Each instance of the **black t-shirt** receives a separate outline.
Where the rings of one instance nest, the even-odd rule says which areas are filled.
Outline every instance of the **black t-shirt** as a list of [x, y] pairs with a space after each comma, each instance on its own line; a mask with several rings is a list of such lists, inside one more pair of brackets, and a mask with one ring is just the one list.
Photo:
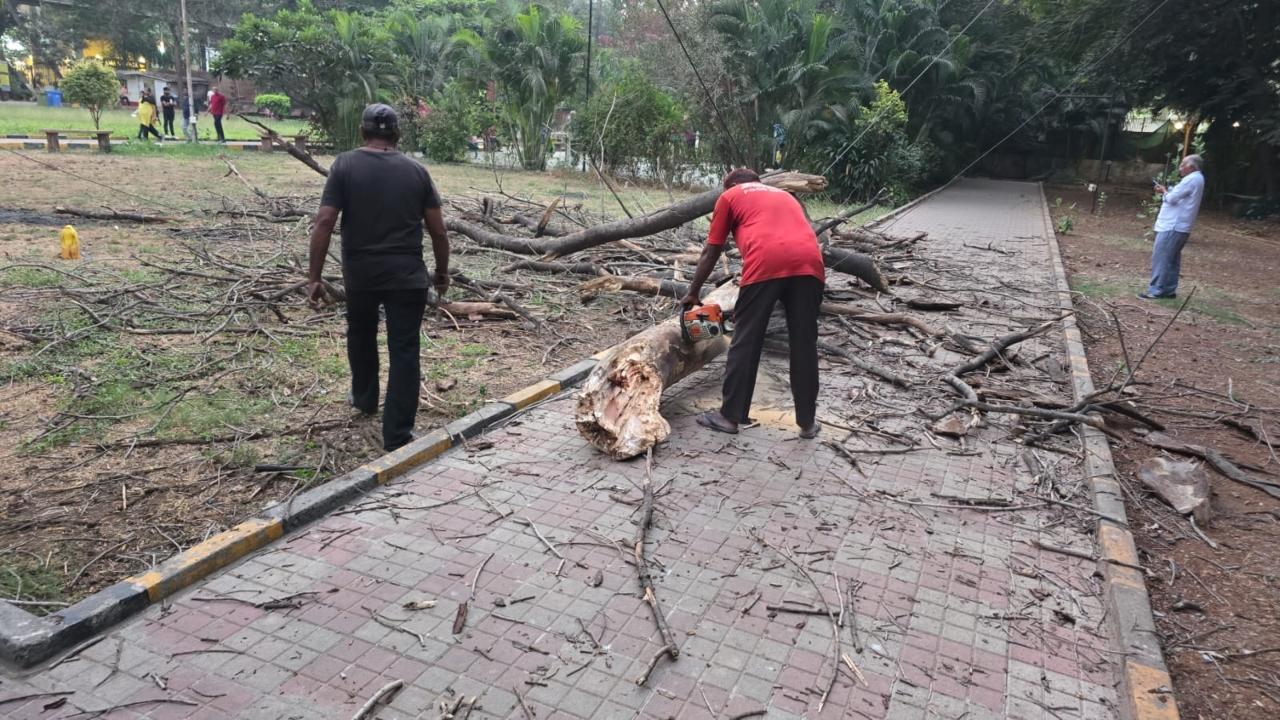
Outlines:
[[347, 290], [416, 289], [430, 287], [423, 257], [424, 211], [441, 207], [441, 201], [425, 166], [399, 152], [358, 149], [340, 154], [333, 162], [320, 205], [337, 208], [341, 213], [342, 258], [344, 281]]

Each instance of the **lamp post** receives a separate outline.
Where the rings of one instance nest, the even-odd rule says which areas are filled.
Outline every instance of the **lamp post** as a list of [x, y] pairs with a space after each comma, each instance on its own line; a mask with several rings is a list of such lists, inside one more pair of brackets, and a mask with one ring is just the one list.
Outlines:
[[[591, 94], [591, 71], [593, 40], [594, 31], [593, 26], [593, 19], [594, 0], [588, 0], [588, 17], [587, 48], [585, 73], [585, 93], [583, 110], [586, 114], [586, 106], [589, 101]], [[582, 172], [586, 173], [587, 167], [587, 154], [590, 150], [585, 143], [583, 149]]]
[[181, 16], [183, 35], [183, 43], [185, 74], [187, 93], [187, 111], [189, 118], [189, 130], [188, 141], [198, 142], [197, 117], [195, 108], [191, 68], [190, 39], [187, 17], [186, 0], [180, 0]]

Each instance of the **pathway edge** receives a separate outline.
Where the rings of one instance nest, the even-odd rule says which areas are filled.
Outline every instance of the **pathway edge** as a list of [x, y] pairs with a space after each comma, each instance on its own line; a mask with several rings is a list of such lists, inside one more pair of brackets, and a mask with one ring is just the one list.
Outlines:
[[428, 462], [518, 413], [579, 384], [597, 364], [597, 358], [588, 358], [566, 368], [423, 435], [398, 450], [386, 454], [324, 484], [269, 507], [252, 517], [170, 558], [150, 570], [111, 585], [58, 612], [42, 617], [0, 600], [0, 664], [21, 669], [30, 668], [72, 648], [79, 643], [145, 609], [149, 605], [190, 586], [293, 531], [365, 496], [368, 492]]
[[[1179, 720], [1179, 713], [1172, 689], [1173, 685], [1163, 655], [1146, 586], [1133, 536], [1127, 525], [1099, 518], [1096, 525], [1099, 572], [1103, 578], [1106, 608], [1119, 658], [1116, 679], [1120, 697], [1119, 713], [1122, 720]], [[1049, 211], [1043, 183], [1038, 183], [1041, 209], [1060, 309], [1071, 314], [1063, 320], [1064, 345], [1068, 356], [1074, 397], [1077, 402], [1095, 391], [1081, 335], [1074, 313], [1074, 307], [1058, 240]], [[1118, 483], [1108, 437], [1096, 428], [1082, 425], [1085, 477], [1091, 491], [1094, 507], [1100, 514], [1127, 521], [1121, 488]]]

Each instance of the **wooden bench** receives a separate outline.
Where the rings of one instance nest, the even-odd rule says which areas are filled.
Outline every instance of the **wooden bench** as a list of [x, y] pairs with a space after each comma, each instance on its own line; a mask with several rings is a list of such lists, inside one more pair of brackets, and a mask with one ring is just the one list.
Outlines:
[[110, 130], [67, 130], [45, 129], [41, 131], [46, 135], [48, 152], [60, 152], [60, 135], [66, 135], [91, 136], [96, 138], [99, 148], [103, 152], [111, 152]]
[[[290, 136], [278, 133], [280, 137], [290, 140], [295, 147], [304, 152], [308, 152], [308, 135], [300, 133]], [[273, 148], [270, 134], [261, 130], [258, 130], [261, 152], [271, 152]]]

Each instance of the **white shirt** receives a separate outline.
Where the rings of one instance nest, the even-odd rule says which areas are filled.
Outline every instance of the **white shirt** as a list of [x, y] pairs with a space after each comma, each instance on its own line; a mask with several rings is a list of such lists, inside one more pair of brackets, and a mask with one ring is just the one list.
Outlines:
[[1204, 179], [1202, 173], [1197, 170], [1187, 175], [1175, 186], [1164, 193], [1162, 205], [1154, 226], [1155, 232], [1177, 231], [1189, 234], [1197, 217], [1204, 190]]

